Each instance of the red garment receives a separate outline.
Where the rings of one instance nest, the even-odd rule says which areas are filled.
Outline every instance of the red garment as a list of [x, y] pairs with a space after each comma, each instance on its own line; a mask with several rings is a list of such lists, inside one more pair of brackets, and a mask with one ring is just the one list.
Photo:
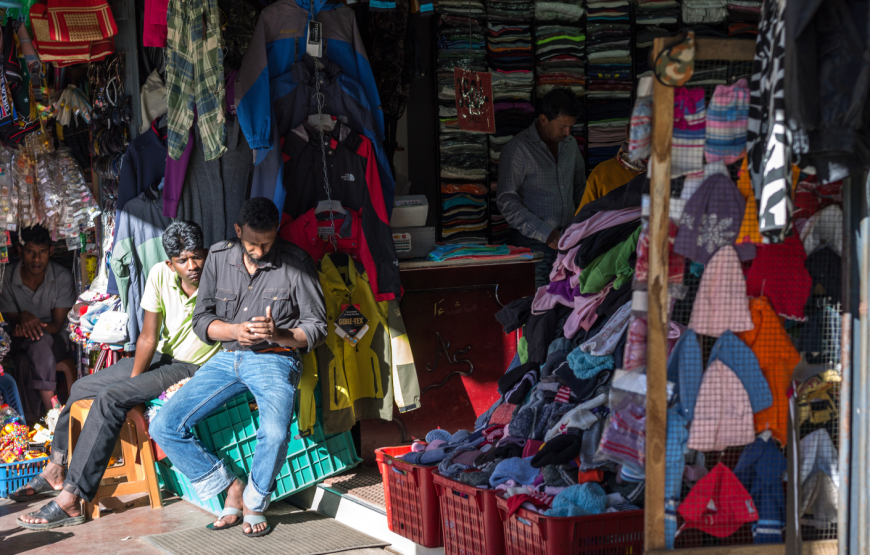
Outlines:
[[[326, 221], [318, 221], [315, 213], [315, 209], [311, 209], [295, 220], [285, 213], [279, 228], [279, 236], [303, 249], [316, 261], [321, 260], [325, 254], [335, 252], [345, 253], [350, 255], [353, 259], [361, 263], [369, 276], [377, 276], [377, 268], [367, 243], [364, 239], [362, 228], [362, 218], [359, 212], [347, 209], [345, 217], [336, 219], [332, 222]], [[335, 235], [336, 247], [323, 239], [319, 233], [319, 229], [331, 227], [333, 222], [335, 226]], [[395, 299], [395, 295], [391, 293], [375, 294], [376, 301], [381, 302]]]
[[522, 458], [527, 458], [536, 454], [544, 444], [544, 442], [538, 440], [528, 439], [523, 449]]
[[757, 246], [757, 254], [746, 276], [747, 295], [751, 297], [767, 296], [776, 313], [788, 319], [805, 321], [804, 308], [811, 292], [812, 279], [805, 265], [807, 257], [801, 240], [793, 234], [780, 244], [765, 244]]
[[542, 493], [538, 493], [534, 494], [520, 494], [512, 496], [507, 500], [508, 512], [508, 518], [514, 514], [520, 509], [522, 504], [527, 502], [539, 508], [549, 509], [552, 505], [553, 497]]
[[145, 0], [144, 13], [143, 36], [143, 45], [149, 47], [155, 47], [162, 48], [166, 47], [167, 31], [167, 22], [168, 0]]
[[578, 484], [582, 484], [592, 482], [598, 483], [602, 482], [604, 478], [604, 474], [602, 470], [598, 469], [594, 469], [586, 472], [580, 471], [578, 473]]
[[758, 521], [758, 512], [751, 497], [734, 473], [723, 464], [719, 462], [711, 471], [694, 486], [678, 509], [679, 514], [683, 517], [687, 528], [696, 528], [715, 537], [722, 538], [730, 536], [746, 523]]

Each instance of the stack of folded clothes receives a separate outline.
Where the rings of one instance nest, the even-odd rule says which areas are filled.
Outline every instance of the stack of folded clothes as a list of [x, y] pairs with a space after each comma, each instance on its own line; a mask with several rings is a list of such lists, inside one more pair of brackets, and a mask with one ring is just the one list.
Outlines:
[[761, 7], [762, 3], [761, 0], [728, 0], [727, 4], [728, 18], [727, 16], [728, 30], [728, 34], [730, 38], [752, 39], [756, 39], [758, 34], [758, 24], [760, 19]]
[[527, 23], [533, 19], [534, 9], [534, 3], [530, 0], [488, 0], [486, 10], [487, 16], [487, 20], [491, 22], [501, 22], [508, 23], [512, 22]]
[[518, 101], [531, 102], [531, 94], [534, 82], [534, 73], [527, 69], [506, 71], [498, 69], [491, 70], [493, 98], [495, 103], [504, 102]]
[[485, 185], [476, 183], [463, 183], [458, 181], [441, 184], [441, 215], [442, 229], [441, 233], [443, 242], [451, 244], [458, 243], [487, 243], [487, 229], [488, 225], [487, 210], [489, 199], [489, 192]]
[[441, 176], [442, 180], [485, 181], [487, 174], [487, 136], [482, 134], [465, 132], [457, 130], [447, 130], [442, 132], [439, 138], [441, 170]]
[[542, 24], [539, 18], [535, 31], [535, 50], [537, 97], [540, 98], [554, 88], [569, 88], [578, 96], [585, 96], [585, 33], [578, 21], [568, 23], [552, 22]]
[[585, 13], [581, 0], [537, 0], [535, 3], [535, 18], [536, 22], [579, 22]]
[[495, 136], [500, 137], [512, 136], [529, 127], [534, 120], [535, 114], [534, 108], [530, 102], [520, 101], [513, 102], [496, 102], [495, 107], [496, 131]]
[[587, 4], [587, 96], [588, 170], [599, 163], [615, 156], [626, 135], [625, 131], [630, 117], [630, 99], [633, 87], [633, 62], [631, 44], [630, 6], [628, 0], [590, 0]]
[[727, 4], [727, 0], [682, 0], [681, 13], [683, 23], [688, 26], [701, 24], [712, 25], [717, 25], [725, 22], [728, 16]]
[[593, 168], [599, 163], [615, 157], [626, 137], [631, 114], [631, 100], [595, 100], [589, 99], [587, 103], [588, 121], [588, 169]]
[[635, 47], [635, 53], [636, 75], [640, 76], [651, 69], [650, 55], [654, 39], [656, 38], [674, 35], [679, 27], [680, 17], [680, 5], [679, 0], [638, 0], [635, 15], [637, 33]]

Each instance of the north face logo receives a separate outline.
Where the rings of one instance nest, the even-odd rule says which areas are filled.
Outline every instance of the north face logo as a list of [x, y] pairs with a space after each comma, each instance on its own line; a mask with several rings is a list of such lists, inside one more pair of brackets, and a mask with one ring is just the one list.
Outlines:
[[341, 176], [341, 180], [353, 182], [355, 181], [355, 177], [351, 174], [348, 173]]

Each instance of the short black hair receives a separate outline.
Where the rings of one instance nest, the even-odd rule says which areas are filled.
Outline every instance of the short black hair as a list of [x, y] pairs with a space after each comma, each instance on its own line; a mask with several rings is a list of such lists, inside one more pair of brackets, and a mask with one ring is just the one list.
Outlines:
[[162, 244], [168, 257], [172, 258], [180, 256], [182, 252], [187, 251], [191, 253], [204, 248], [204, 241], [202, 229], [199, 225], [193, 222], [180, 220], [176, 220], [169, 225], [164, 232], [162, 238]]
[[238, 218], [238, 224], [241, 228], [246, 225], [252, 230], [259, 233], [277, 230], [280, 220], [278, 209], [272, 200], [264, 197], [255, 197], [244, 202], [240, 210]]
[[20, 232], [19, 239], [22, 244], [28, 244], [52, 247], [53, 242], [49, 230], [41, 225], [34, 225], [36, 226], [22, 228]]
[[546, 94], [539, 103], [539, 108], [538, 113], [546, 116], [548, 120], [554, 120], [561, 116], [566, 116], [575, 118], [579, 118], [582, 111], [582, 107], [580, 102], [576, 95], [570, 90], [566, 88], [555, 88]]

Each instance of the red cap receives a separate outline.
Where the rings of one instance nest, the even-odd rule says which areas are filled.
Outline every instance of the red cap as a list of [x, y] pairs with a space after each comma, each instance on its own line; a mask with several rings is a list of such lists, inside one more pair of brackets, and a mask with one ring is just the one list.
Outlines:
[[711, 470], [709, 474], [700, 480], [689, 493], [678, 509], [679, 514], [685, 519], [685, 527], [696, 528], [715, 537], [722, 538], [730, 536], [746, 523], [758, 521], [758, 512], [751, 497], [734, 473], [720, 462]]

